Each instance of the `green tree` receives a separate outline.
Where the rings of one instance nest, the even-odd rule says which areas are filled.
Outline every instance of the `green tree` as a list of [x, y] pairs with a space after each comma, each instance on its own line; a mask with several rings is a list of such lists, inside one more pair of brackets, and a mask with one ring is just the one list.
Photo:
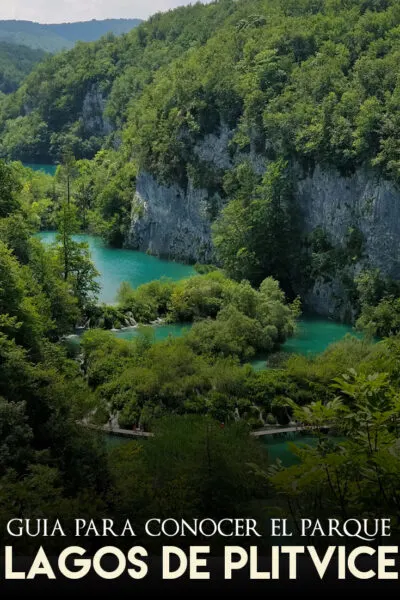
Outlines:
[[29, 242], [29, 266], [34, 278], [39, 284], [49, 301], [51, 316], [53, 323], [52, 330], [52, 334], [57, 340], [61, 336], [71, 331], [79, 319], [80, 313], [77, 298], [71, 294], [69, 282], [64, 280], [60, 264], [59, 251], [52, 246], [47, 247], [35, 238], [31, 238]]
[[400, 505], [397, 490], [400, 476], [398, 442], [398, 427], [400, 412], [399, 394], [391, 385], [387, 373], [362, 374], [352, 370], [345, 375], [336, 378], [332, 388], [339, 393], [338, 398], [324, 405], [319, 401], [302, 408], [292, 405], [295, 416], [305, 424], [318, 429], [324, 424], [329, 424], [346, 436], [345, 441], [335, 441], [320, 433], [316, 447], [292, 448], [300, 460], [298, 465], [284, 469], [278, 465], [271, 468], [268, 478], [278, 493], [286, 499], [292, 516], [296, 521], [304, 511], [318, 518], [327, 511], [337, 511], [343, 519], [366, 511], [377, 516], [384, 514], [397, 517]]
[[28, 420], [24, 404], [10, 402], [0, 397], [0, 474], [4, 475], [5, 471], [9, 469], [14, 469], [20, 471], [25, 469], [31, 457], [31, 450], [30, 446], [32, 441], [33, 435], [32, 431], [28, 424]]
[[72, 192], [72, 188], [73, 182], [77, 175], [77, 169], [75, 156], [70, 148], [66, 148], [62, 154], [62, 161], [60, 166], [58, 167], [56, 175], [56, 179], [65, 186], [65, 195], [66, 201], [68, 208], [71, 204]]
[[270, 275], [278, 279], [286, 290], [290, 291], [295, 266], [299, 261], [298, 251], [299, 243], [299, 235], [296, 224], [296, 207], [293, 199], [291, 178], [287, 163], [281, 160], [269, 165], [261, 184], [256, 184], [256, 180], [247, 169], [245, 181], [241, 180], [232, 200], [222, 212], [213, 229], [215, 246], [219, 257], [228, 274], [236, 279], [245, 277], [258, 284], [265, 277]]
[[251, 500], [266, 493], [266, 487], [256, 485], [247, 465], [253, 461], [260, 466], [266, 464], [266, 455], [256, 442], [250, 438], [247, 428], [242, 424], [235, 424], [221, 428], [220, 424], [207, 417], [187, 416], [176, 417], [170, 416], [157, 423], [155, 436], [139, 449], [134, 446], [115, 451], [111, 458], [116, 487], [121, 495], [122, 505], [131, 511], [136, 510], [147, 515], [154, 514], [183, 518], [241, 514]]
[[77, 232], [78, 224], [75, 206], [64, 202], [62, 206], [59, 214], [57, 239], [59, 251], [59, 258], [64, 280], [70, 282], [74, 294], [78, 301], [78, 305], [82, 309], [93, 303], [100, 289], [99, 285], [96, 279], [99, 275], [90, 259], [89, 249], [87, 244], [74, 241], [72, 235]]
[[20, 183], [16, 177], [13, 167], [7, 164], [2, 160], [0, 160], [0, 217], [6, 217], [18, 209], [20, 205], [18, 199], [17, 194], [21, 189]]

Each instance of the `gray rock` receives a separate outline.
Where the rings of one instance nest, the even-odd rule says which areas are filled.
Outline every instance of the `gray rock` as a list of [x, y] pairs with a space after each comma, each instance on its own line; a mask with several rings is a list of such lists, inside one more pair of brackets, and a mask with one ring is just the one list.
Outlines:
[[317, 227], [322, 227], [336, 244], [342, 244], [350, 228], [357, 227], [363, 234], [365, 241], [365, 260], [391, 277], [400, 279], [400, 190], [392, 183], [376, 176], [370, 171], [360, 170], [350, 177], [342, 177], [335, 171], [324, 171], [318, 166], [312, 175], [298, 182], [297, 196], [303, 217], [305, 231], [311, 231]]
[[326, 231], [333, 245], [344, 246], [349, 230], [356, 228], [362, 233], [364, 240], [364, 249], [362, 257], [356, 262], [346, 268], [344, 273], [339, 273], [330, 281], [318, 279], [311, 290], [304, 295], [304, 302], [308, 308], [320, 314], [348, 320], [354, 316], [353, 308], [346, 287], [343, 283], [344, 275], [353, 279], [363, 268], [378, 268], [384, 274], [395, 279], [400, 279], [400, 192], [395, 184], [377, 176], [374, 172], [361, 169], [351, 176], [344, 177], [334, 170], [323, 170], [318, 166], [310, 176], [298, 180], [297, 189], [297, 197], [302, 217], [302, 225], [305, 233], [309, 233], [319, 227]]
[[85, 132], [95, 135], [108, 135], [112, 132], [113, 128], [111, 124], [104, 114], [107, 98], [99, 88], [98, 85], [94, 84], [87, 93], [83, 101], [81, 116]]
[[126, 246], [156, 255], [186, 262], [210, 262], [213, 255], [210, 224], [207, 214], [207, 190], [194, 188], [190, 183], [186, 191], [176, 185], [167, 186], [160, 184], [150, 174], [142, 172], [138, 175], [135, 194], [132, 206], [132, 222]]
[[195, 145], [194, 152], [201, 161], [212, 163], [214, 167], [227, 170], [232, 168], [233, 164], [228, 149], [233, 133], [226, 125], [222, 125], [218, 134], [206, 134], [203, 139]]
[[[318, 167], [306, 177], [298, 167], [296, 199], [300, 213], [301, 225], [304, 234], [310, 233], [318, 227], [326, 231], [332, 244], [339, 247], [344, 245], [350, 229], [357, 228], [363, 235], [365, 241], [363, 257], [346, 267], [345, 272], [337, 273], [330, 278], [318, 278], [310, 290], [301, 290], [303, 303], [307, 308], [320, 314], [348, 320], [355, 314], [344, 281], [344, 275], [351, 279], [364, 268], [379, 268], [383, 274], [400, 280], [400, 191], [395, 184], [379, 177], [375, 171], [360, 169], [353, 175], [345, 177], [334, 169], [326, 170]], [[141, 172], [137, 179], [137, 186], [132, 206], [132, 218], [127, 246], [149, 253], [182, 261], [210, 263], [213, 259], [213, 250], [211, 238], [211, 226], [207, 212], [208, 193], [207, 189], [196, 189], [190, 182], [187, 191], [175, 184], [169, 186], [158, 183], [149, 173]], [[246, 159], [250, 160], [256, 172], [262, 174], [266, 164], [265, 158], [252, 149], [248, 155], [242, 152], [231, 158], [227, 149], [233, 132], [223, 125], [218, 134], [209, 134], [195, 146], [194, 151], [199, 158], [217, 168], [228, 169]]]

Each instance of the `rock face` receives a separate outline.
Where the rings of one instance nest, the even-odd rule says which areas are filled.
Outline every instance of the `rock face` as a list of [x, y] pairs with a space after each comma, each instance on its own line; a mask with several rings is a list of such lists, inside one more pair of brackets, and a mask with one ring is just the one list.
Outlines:
[[111, 133], [112, 129], [111, 123], [105, 118], [104, 113], [107, 99], [97, 85], [92, 85], [92, 86], [85, 96], [83, 101], [81, 117], [85, 131], [90, 134], [97, 135], [107, 135]]
[[[312, 288], [299, 290], [305, 307], [322, 315], [327, 315], [344, 320], [351, 320], [354, 315], [350, 291], [346, 286], [346, 281], [352, 280], [363, 268], [377, 268], [390, 277], [400, 279], [400, 190], [392, 183], [378, 176], [373, 172], [361, 169], [349, 177], [341, 176], [336, 170], [325, 170], [317, 166], [312, 173], [306, 176], [299, 169], [295, 197], [300, 212], [301, 226], [305, 236], [318, 228], [325, 232], [334, 247], [343, 247], [351, 230], [359, 230], [363, 241], [362, 254], [348, 264], [342, 272], [316, 278]], [[207, 190], [194, 188], [190, 183], [186, 191], [176, 185], [162, 186], [149, 174], [141, 173], [138, 178], [132, 213], [132, 222], [127, 245], [152, 254], [174, 258], [181, 261], [211, 262], [213, 258], [210, 221], [207, 211], [209, 196]], [[259, 174], [266, 160], [254, 153], [232, 157], [228, 154], [228, 146], [232, 133], [223, 127], [219, 135], [209, 135], [193, 149], [200, 160], [220, 169], [227, 170], [247, 157]]]
[[313, 286], [303, 297], [308, 308], [323, 315], [329, 315], [342, 320], [351, 320], [353, 315], [351, 296], [346, 285], [346, 280], [352, 279], [364, 268], [378, 268], [383, 273], [395, 279], [400, 279], [400, 192], [394, 184], [367, 170], [360, 170], [350, 177], [342, 177], [335, 171], [324, 171], [318, 166], [311, 175], [298, 181], [296, 198], [302, 215], [302, 226], [304, 233], [309, 233], [318, 228], [323, 229], [328, 235], [330, 241], [338, 248], [345, 246], [347, 237], [352, 230], [358, 230], [361, 234], [363, 245], [361, 256], [347, 266], [343, 272], [338, 272], [331, 278], [317, 278]]
[[304, 220], [303, 224], [305, 231], [309, 232], [321, 226], [337, 244], [343, 244], [350, 228], [358, 228], [363, 235], [365, 243], [363, 259], [393, 278], [400, 278], [400, 192], [394, 184], [376, 176], [370, 172], [360, 170], [350, 177], [346, 178], [340, 176], [334, 171], [326, 172], [317, 167], [312, 175], [298, 182], [297, 189], [297, 197]]
[[186, 262], [211, 262], [213, 254], [210, 223], [207, 213], [207, 190], [195, 189], [189, 184], [188, 189], [184, 190], [177, 185], [168, 186], [160, 185], [150, 174], [142, 173], [137, 177], [136, 191], [133, 203], [131, 227], [127, 242], [127, 246], [158, 256], [171, 258]]

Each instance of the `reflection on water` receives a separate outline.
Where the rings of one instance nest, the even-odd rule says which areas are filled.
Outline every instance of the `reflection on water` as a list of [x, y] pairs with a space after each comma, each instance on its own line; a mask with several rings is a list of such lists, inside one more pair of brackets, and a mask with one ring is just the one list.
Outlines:
[[[100, 302], [111, 303], [115, 302], [118, 289], [123, 281], [127, 281], [135, 288], [142, 284], [165, 277], [174, 280], [180, 280], [196, 273], [192, 266], [161, 259], [133, 250], [111, 248], [105, 245], [100, 237], [83, 234], [74, 236], [74, 240], [88, 243], [91, 254], [91, 258], [100, 274], [99, 282], [101, 286], [101, 290], [99, 298]], [[39, 236], [45, 244], [55, 242], [56, 233], [52, 231], [40, 232]]]
[[[358, 333], [350, 326], [319, 317], [304, 317], [298, 321], [297, 330], [295, 335], [287, 340], [280, 348], [280, 352], [285, 353], [294, 353], [313, 356], [322, 353], [329, 345], [342, 339], [348, 334], [361, 338], [362, 334]], [[252, 362], [253, 367], [257, 370], [265, 369], [268, 363], [268, 355], [256, 357], [258, 358]]]

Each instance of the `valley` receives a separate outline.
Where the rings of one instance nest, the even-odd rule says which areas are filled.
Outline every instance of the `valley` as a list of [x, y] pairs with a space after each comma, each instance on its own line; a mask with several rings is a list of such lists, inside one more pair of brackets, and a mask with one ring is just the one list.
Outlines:
[[[334, 514], [339, 521], [381, 514], [399, 523], [400, 274], [399, 105], [400, 10], [397, 0], [220, 0], [156, 14], [127, 33], [75, 44], [69, 49], [43, 58], [19, 74], [12, 91], [0, 95], [0, 526], [7, 524], [16, 505], [21, 519], [64, 514], [67, 527], [78, 513], [94, 524], [110, 517], [118, 526], [133, 514], [141, 523], [159, 514], [174, 520], [250, 514], [258, 521], [273, 506], [294, 524], [305, 515]], [[261, 442], [248, 433], [281, 425], [290, 431], [307, 430], [307, 435]], [[146, 432], [146, 439], [108, 445], [104, 431], [115, 427]], [[20, 539], [23, 553], [32, 542]]]

